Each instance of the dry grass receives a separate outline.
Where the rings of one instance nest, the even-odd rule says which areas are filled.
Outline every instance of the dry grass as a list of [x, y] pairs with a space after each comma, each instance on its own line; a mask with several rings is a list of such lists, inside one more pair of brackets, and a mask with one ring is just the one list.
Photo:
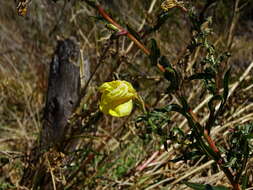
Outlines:
[[[60, 0], [55, 3], [49, 0], [40, 2], [33, 0], [29, 8], [28, 17], [19, 17], [16, 13], [14, 1], [0, 2], [0, 112], [0, 189], [17, 189], [26, 163], [26, 158], [38, 138], [43, 116], [43, 111], [47, 85], [47, 77], [50, 60], [57, 40], [72, 35], [77, 37], [85, 56], [91, 62], [91, 70], [94, 70], [103, 49], [108, 43], [109, 32], [100, 22], [96, 23], [95, 19], [90, 17], [97, 14], [94, 10], [81, 1], [71, 1], [67, 4]], [[67, 180], [66, 189], [127, 189], [131, 190], [138, 189], [177, 189], [182, 190], [188, 188], [180, 183], [183, 179], [197, 182], [230, 186], [223, 173], [204, 157], [200, 158], [197, 162], [181, 162], [175, 163], [168, 161], [180, 155], [180, 149], [176, 146], [170, 146], [167, 152], [161, 147], [159, 138], [155, 136], [151, 139], [143, 140], [138, 137], [139, 132], [134, 125], [134, 119], [141, 113], [136, 109], [130, 117], [120, 119], [103, 116], [82, 131], [82, 139], [79, 143], [79, 151], [74, 154], [74, 158], [68, 167], [62, 168], [60, 172], [64, 177], [54, 176], [55, 180]], [[86, 96], [87, 110], [97, 111], [98, 100], [96, 87], [104, 81], [111, 80], [115, 74], [120, 78], [132, 82], [150, 108], [175, 103], [176, 99], [165, 94], [167, 84], [162, 79], [158, 70], [150, 65], [148, 58], [125, 37], [120, 37], [118, 43], [111, 46], [110, 51], [92, 79], [89, 90]], [[229, 62], [233, 69], [230, 96], [227, 110], [222, 121], [218, 122], [211, 135], [219, 142], [226, 138], [228, 129], [253, 120], [253, 90], [253, 39], [252, 35], [253, 27], [252, 15], [248, 16], [253, 9], [253, 4], [249, 3], [248, 7], [242, 10], [241, 17], [232, 34], [233, 38], [231, 49], [232, 56]], [[189, 43], [191, 33], [188, 19], [178, 11], [174, 11], [166, 24], [157, 32], [148, 37], [156, 39], [163, 53], [173, 64]], [[153, 0], [145, 1], [134, 0], [130, 3], [126, 1], [120, 1], [110, 5], [104, 5], [119, 22], [127, 23], [137, 30], [142, 28], [144, 23], [153, 24], [160, 10], [160, 1]], [[208, 112], [206, 104], [209, 97], [200, 97], [200, 84], [190, 84], [187, 92], [190, 103], [199, 118], [204, 124]], [[218, 23], [214, 22], [214, 32], [211, 40], [221, 49], [225, 47], [230, 24], [231, 14], [223, 12], [228, 20]], [[187, 125], [182, 116], [174, 113], [172, 126], [177, 125], [187, 130]], [[76, 178], [70, 178], [80, 167], [81, 169]], [[253, 177], [251, 168], [250, 183], [253, 184]], [[202, 3], [196, 3], [198, 10], [202, 7]], [[248, 168], [250, 168], [253, 163], [251, 158]], [[226, 24], [227, 28], [221, 28], [222, 24]], [[123, 56], [129, 50], [128, 56]], [[86, 160], [92, 154], [92, 159]], [[196, 58], [191, 57], [190, 62]], [[201, 53], [196, 56], [201, 58]], [[145, 163], [145, 167], [139, 168]]]

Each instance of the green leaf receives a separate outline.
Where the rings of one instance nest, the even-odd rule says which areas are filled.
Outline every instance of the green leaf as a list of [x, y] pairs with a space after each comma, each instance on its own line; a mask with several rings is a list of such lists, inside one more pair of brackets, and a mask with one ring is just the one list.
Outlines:
[[228, 85], [229, 85], [229, 81], [231, 68], [229, 68], [225, 74], [224, 76], [223, 85], [224, 90], [223, 93], [223, 98], [225, 102], [227, 99], [228, 94], [229, 90]]
[[86, 0], [85, 3], [86, 3], [90, 6], [94, 8], [96, 8], [97, 4], [95, 0]]
[[170, 87], [169, 85], [168, 90], [169, 94], [171, 92], [179, 89], [180, 78], [176, 70], [171, 66], [169, 62], [165, 56], [162, 56], [159, 61], [159, 64], [163, 66], [165, 69], [164, 76], [170, 83]]
[[179, 127], [175, 127], [171, 130], [173, 131], [175, 135], [178, 134], [183, 137], [185, 137], [185, 132], [181, 129]]
[[190, 110], [190, 108], [188, 104], [186, 99], [182, 96], [179, 97], [180, 101], [181, 105], [182, 105], [185, 112], [186, 112]]
[[103, 17], [99, 15], [100, 16], [89, 16], [89, 18], [94, 20], [95, 22], [99, 22], [100, 21], [104, 23], [105, 25], [109, 23], [103, 18]]
[[173, 111], [183, 114], [181, 115], [185, 115], [184, 109], [179, 105], [177, 104], [170, 104], [163, 107], [164, 108], [159, 108], [155, 109], [155, 111], [163, 113], [167, 113], [168, 112]]
[[242, 190], [246, 190], [247, 185], [249, 178], [247, 175], [244, 175], [242, 178]]
[[[208, 107], [210, 112], [208, 122], [206, 123], [206, 127], [204, 127], [208, 130], [210, 130], [213, 125], [215, 121], [217, 116], [219, 115], [215, 114], [215, 108], [214, 101], [218, 101], [217, 100], [222, 102], [222, 101], [222, 97], [220, 95], [216, 95], [215, 97], [214, 95], [208, 103]], [[221, 104], [220, 106], [222, 106], [222, 103]]]
[[232, 158], [223, 166], [228, 167], [233, 167], [235, 164], [237, 160], [237, 158], [235, 157]]
[[128, 32], [134, 36], [134, 37], [140, 41], [141, 41], [141, 38], [138, 32], [135, 31], [131, 26], [127, 25], [126, 24]]
[[161, 56], [160, 61], [159, 59], [159, 64], [163, 66], [165, 68], [169, 70], [173, 71], [173, 69], [170, 63], [165, 56]]
[[165, 151], [168, 151], [168, 144], [166, 139], [165, 139], [162, 141], [164, 146]]
[[191, 76], [188, 78], [189, 80], [204, 79], [209, 80], [215, 77], [212, 73], [198, 73], [196, 74], [195, 74]]
[[208, 105], [210, 112], [214, 112], [215, 110], [215, 105], [213, 105], [215, 100], [216, 101], [219, 100], [217, 101], [222, 101], [222, 97], [219, 95], [215, 95], [217, 96], [213, 96], [208, 103]]
[[191, 188], [195, 190], [230, 190], [226, 187], [222, 186], [215, 186], [200, 184], [188, 182], [183, 182], [184, 184]]
[[214, 82], [210, 82], [212, 83], [207, 83], [206, 87], [214, 96], [216, 93], [216, 86]]
[[193, 160], [202, 156], [203, 156], [203, 153], [200, 151], [194, 151], [190, 152], [184, 152], [182, 156], [178, 157], [177, 157], [174, 159], [168, 161], [175, 163], [181, 161], [185, 161], [185, 162], [189, 160]]
[[253, 134], [249, 134], [244, 136], [246, 137], [244, 138], [251, 139], [253, 138]]
[[156, 25], [153, 27], [153, 31], [155, 31], [159, 29], [166, 21], [170, 16], [171, 15], [167, 12], [162, 12], [164, 13], [161, 13], [158, 17]]
[[150, 57], [149, 55], [152, 65], [156, 65], [157, 63], [158, 58], [160, 57], [160, 50], [157, 45], [156, 41], [153, 39], [151, 39], [151, 52]]

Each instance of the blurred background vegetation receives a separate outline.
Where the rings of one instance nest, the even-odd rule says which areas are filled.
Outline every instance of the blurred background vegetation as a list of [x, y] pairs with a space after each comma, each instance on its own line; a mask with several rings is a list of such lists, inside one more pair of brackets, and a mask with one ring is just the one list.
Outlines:
[[[105, 27], [104, 23], [99, 20], [97, 11], [81, 0], [32, 0], [28, 6], [27, 16], [18, 16], [16, 7], [17, 2], [13, 0], [0, 0], [0, 7], [0, 118], [0, 189], [23, 189], [18, 185], [27, 163], [27, 158], [38, 138], [42, 124], [46, 93], [49, 65], [58, 40], [73, 36], [77, 38], [86, 61], [90, 63], [91, 71], [95, 70], [104, 49], [110, 43], [109, 50], [92, 79], [85, 97], [85, 109], [88, 114], [82, 116], [83, 123], [98, 109], [98, 93], [95, 88], [104, 82], [117, 78], [131, 82], [144, 100], [147, 106], [151, 110], [176, 101], [174, 97], [166, 93], [167, 85], [158, 69], [150, 64], [149, 58], [136, 47], [131, 45], [131, 41], [123, 35], [111, 42], [110, 37], [112, 32]], [[180, 182], [185, 180], [201, 183], [229, 186], [227, 179], [219, 169], [204, 157], [188, 161], [170, 162], [181, 154], [183, 150], [175, 145], [169, 145], [167, 152], [162, 148], [159, 137], [152, 135], [144, 139], [140, 137], [143, 129], [135, 128], [135, 118], [142, 113], [136, 108], [131, 116], [119, 119], [101, 115], [87, 125], [81, 124], [77, 127], [83, 128], [78, 150], [73, 153], [73, 158], [66, 166], [62, 167], [55, 178], [65, 184], [66, 189], [190, 189]], [[212, 16], [212, 34], [209, 39], [218, 50], [231, 52], [231, 56], [228, 62], [232, 69], [230, 87], [237, 85], [229, 99], [224, 117], [216, 123], [215, 130], [213, 134], [215, 141], [225, 146], [228, 139], [229, 130], [237, 126], [251, 122], [253, 118], [253, 70], [249, 71], [245, 77], [243, 74], [253, 60], [253, 0], [217, 0], [205, 13], [205, 17]], [[191, 39], [191, 24], [188, 16], [177, 9], [171, 9], [169, 17], [164, 25], [157, 31], [141, 40], [149, 49], [151, 37], [155, 39], [161, 50], [173, 66], [183, 54]], [[101, 4], [110, 14], [116, 20], [126, 28], [127, 24], [137, 31], [144, 29], [155, 24], [158, 16], [161, 12], [161, 0], [102, 0]], [[208, 112], [207, 106], [199, 104], [207, 98], [200, 89], [202, 83], [190, 83], [184, 91], [193, 109], [197, 107], [196, 114], [199, 118], [203, 118]], [[179, 126], [183, 129], [188, 129], [183, 117], [178, 114], [172, 113], [173, 122], [168, 123], [168, 127]], [[193, 0], [185, 2], [201, 12], [208, 1], [204, 0]], [[189, 64], [194, 64], [185, 72], [192, 73], [195, 65], [201, 58], [203, 52], [196, 52], [189, 60]], [[253, 186], [253, 161], [251, 157], [248, 164], [249, 174], [248, 190]], [[235, 2], [239, 2], [238, 9], [234, 11]]]

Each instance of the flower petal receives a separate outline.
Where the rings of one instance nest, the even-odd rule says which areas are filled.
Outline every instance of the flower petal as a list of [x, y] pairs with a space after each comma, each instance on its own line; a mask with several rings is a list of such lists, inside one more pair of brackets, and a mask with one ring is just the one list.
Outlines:
[[131, 98], [130, 100], [124, 103], [117, 106], [113, 109], [111, 109], [109, 110], [109, 114], [115, 117], [121, 117], [125, 116], [130, 115], [131, 112], [133, 108], [133, 102]]
[[130, 114], [133, 106], [132, 99], [137, 98], [138, 98], [138, 96], [135, 90], [129, 82], [125, 81], [115, 80], [117, 81], [106, 82], [101, 85], [98, 89], [102, 94], [100, 103], [99, 107], [102, 112], [106, 114], [109, 114], [116, 117], [122, 117]]

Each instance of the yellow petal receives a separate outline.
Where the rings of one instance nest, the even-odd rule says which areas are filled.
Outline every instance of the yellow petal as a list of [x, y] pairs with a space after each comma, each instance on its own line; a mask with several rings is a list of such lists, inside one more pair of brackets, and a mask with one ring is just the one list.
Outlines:
[[98, 88], [99, 92], [103, 93], [107, 91], [108, 92], [113, 89], [112, 84], [111, 86], [111, 82], [106, 82], [104, 83]]
[[109, 114], [116, 117], [122, 117], [130, 114], [133, 106], [132, 99], [137, 98], [138, 96], [135, 90], [129, 82], [125, 81], [115, 80], [117, 81], [106, 82], [101, 85], [98, 89], [102, 94], [100, 103], [99, 107], [102, 112], [106, 114]]
[[101, 101], [99, 105], [99, 107], [100, 111], [101, 111], [105, 114], [109, 114], [109, 112], [110, 108], [108, 104], [107, 104], [102, 101]]
[[115, 117], [122, 117], [130, 115], [131, 112], [133, 108], [133, 103], [131, 99], [130, 100], [124, 103], [119, 105], [113, 109], [111, 109], [109, 110], [109, 114]]

